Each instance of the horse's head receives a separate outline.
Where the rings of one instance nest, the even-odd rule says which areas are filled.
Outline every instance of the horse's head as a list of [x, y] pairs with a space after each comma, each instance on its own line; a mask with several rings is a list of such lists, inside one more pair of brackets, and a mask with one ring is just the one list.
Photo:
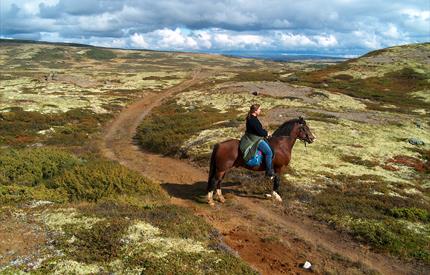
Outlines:
[[306, 143], [313, 143], [316, 138], [312, 133], [310, 130], [310, 129], [303, 118], [304, 117], [299, 117], [298, 121], [297, 119], [298, 129], [298, 138]]
[[306, 143], [311, 143], [316, 139], [315, 137], [310, 130], [303, 117], [299, 117], [298, 119], [292, 119], [284, 123], [274, 132], [272, 136], [276, 137], [277, 136], [288, 136], [293, 135], [295, 136]]

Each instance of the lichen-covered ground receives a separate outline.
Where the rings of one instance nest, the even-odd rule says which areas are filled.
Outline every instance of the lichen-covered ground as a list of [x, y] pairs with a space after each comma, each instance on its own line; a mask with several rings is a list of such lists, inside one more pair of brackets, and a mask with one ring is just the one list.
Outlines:
[[[369, 53], [365, 57], [338, 64], [282, 63], [196, 54], [117, 50], [86, 47], [23, 43], [0, 40], [0, 236], [0, 273], [124, 273], [215, 273], [242, 274], [255, 272], [241, 260], [228, 252], [215, 230], [204, 221], [183, 208], [170, 205], [165, 192], [155, 183], [117, 163], [108, 161], [99, 155], [93, 143], [107, 122], [125, 106], [140, 97], [158, 94], [190, 77], [192, 71], [210, 71], [210, 77], [175, 95], [153, 110], [138, 128], [136, 139], [146, 150], [189, 159], [206, 168], [213, 144], [229, 138], [239, 138], [244, 130], [244, 118], [251, 103], [260, 103], [263, 109], [262, 122], [272, 133], [281, 123], [303, 115], [318, 140], [306, 148], [300, 141], [295, 144], [291, 163], [282, 176], [283, 210], [308, 216], [352, 237], [357, 241], [368, 245], [377, 252], [388, 253], [403, 260], [430, 266], [430, 162], [429, 44], [413, 45]], [[242, 184], [234, 191], [254, 195], [267, 191], [268, 186], [261, 183], [261, 178], [235, 170], [225, 180]]]
[[[306, 147], [300, 141], [295, 144], [291, 163], [283, 175], [283, 193], [288, 199], [284, 206], [290, 211], [292, 207], [304, 210], [316, 219], [328, 223], [381, 251], [387, 251], [404, 259], [412, 259], [422, 263], [430, 264], [430, 135], [429, 98], [430, 92], [430, 44], [420, 44], [377, 51], [360, 58], [318, 70], [299, 71], [279, 76], [278, 80], [239, 77], [191, 89], [176, 96], [168, 105], [180, 111], [175, 118], [161, 107], [141, 124], [141, 130], [157, 121], [159, 128], [152, 128], [151, 141], [156, 141], [159, 136], [176, 136], [176, 132], [185, 132], [191, 135], [186, 138], [175, 138], [175, 143], [164, 137], [166, 147], [173, 146], [174, 150], [166, 152], [188, 157], [206, 166], [214, 144], [230, 138], [240, 138], [244, 130], [244, 118], [250, 105], [254, 103], [262, 104], [262, 122], [271, 132], [287, 120], [303, 116], [317, 138], [316, 142]], [[164, 132], [162, 125], [163, 117], [183, 121], [200, 114], [207, 124], [197, 127], [192, 123], [177, 124], [179, 129], [170, 133]], [[264, 189], [259, 182], [250, 181], [241, 188], [244, 193], [260, 194]], [[237, 181], [237, 171], [233, 171], [227, 180]], [[145, 135], [141, 135], [142, 143], [145, 147]], [[149, 148], [157, 152], [157, 146]]]

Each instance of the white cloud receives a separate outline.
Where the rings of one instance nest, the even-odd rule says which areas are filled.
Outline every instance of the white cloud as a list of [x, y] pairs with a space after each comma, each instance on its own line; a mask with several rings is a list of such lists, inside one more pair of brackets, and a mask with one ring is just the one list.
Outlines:
[[335, 36], [331, 34], [332, 35], [325, 36], [319, 35], [314, 37], [316, 40], [318, 45], [320, 45], [324, 47], [332, 47], [337, 45], [338, 43], [338, 42]]
[[399, 12], [406, 17], [404, 21], [403, 22], [405, 26], [414, 31], [424, 33], [428, 40], [430, 37], [430, 12], [429, 8], [430, 5], [427, 1], [427, 9], [423, 10], [414, 9], [408, 8], [410, 9], [403, 9]]
[[418, 0], [412, 1], [390, 0], [373, 1], [337, 0], [327, 4], [326, 0], [303, 1], [283, 0], [272, 0], [267, 3], [254, 0], [226, 0], [213, 2], [208, 0], [172, 0], [166, 1], [134, 0], [0, 0], [0, 36], [5, 37], [43, 39], [66, 41], [123, 47], [171, 50], [208, 50], [212, 51], [245, 50], [271, 51], [278, 50], [311, 51], [338, 51], [348, 52], [349, 48], [363, 51], [412, 42], [430, 41], [430, 17], [429, 0]]
[[281, 33], [279, 39], [282, 45], [287, 48], [291, 47], [306, 46], [313, 46], [316, 44], [310, 38], [306, 36], [301, 34]]
[[[401, 35], [397, 28], [394, 24], [389, 24], [388, 29], [384, 32], [382, 33], [386, 36], [390, 38], [397, 39], [401, 37]], [[430, 29], [430, 26], [429, 27]]]
[[148, 43], [147, 43], [142, 35], [143, 34], [135, 33], [130, 37], [132, 45], [131, 46], [135, 48], [145, 48], [145, 49], [149, 48], [149, 47]]
[[214, 41], [219, 47], [224, 48], [231, 48], [235, 49], [240, 48], [245, 48], [250, 46], [257, 47], [261, 47], [269, 44], [266, 38], [262, 36], [250, 34], [234, 34], [222, 33], [218, 33], [214, 35]]
[[373, 33], [369, 33], [359, 30], [361, 31], [357, 31], [353, 32], [357, 39], [357, 44], [359, 43], [363, 46], [369, 49], [378, 49], [382, 47], [381, 44], [381, 42], [378, 36]]
[[148, 35], [154, 36], [159, 39], [159, 47], [167, 49], [198, 49], [198, 45], [194, 38], [188, 36], [182, 33], [181, 29], [177, 28], [173, 30], [166, 28], [160, 30], [156, 30]]

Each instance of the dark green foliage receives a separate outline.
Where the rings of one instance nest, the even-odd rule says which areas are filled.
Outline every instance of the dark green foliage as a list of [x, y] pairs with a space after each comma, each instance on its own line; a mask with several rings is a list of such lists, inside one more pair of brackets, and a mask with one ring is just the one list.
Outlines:
[[53, 202], [62, 203], [67, 202], [68, 200], [66, 191], [62, 189], [52, 189], [46, 188], [44, 184], [42, 184], [32, 187], [22, 186], [14, 184], [10, 185], [0, 185], [0, 204], [4, 205], [7, 204], [15, 204], [28, 201], [35, 200], [49, 200]]
[[159, 185], [124, 167], [117, 163], [94, 158], [82, 159], [76, 157], [67, 152], [52, 148], [20, 149], [19, 150], [3, 149], [0, 155], [0, 201], [7, 203], [13, 203], [35, 199], [41, 199], [59, 201], [96, 201], [109, 198], [118, 199], [125, 195], [129, 199], [133, 199], [142, 205], [157, 203], [165, 200], [166, 196]]
[[408, 258], [414, 258], [417, 260], [430, 264], [430, 256], [428, 236], [416, 233], [411, 233], [411, 230], [406, 227], [406, 225], [397, 221], [389, 220], [385, 220], [381, 222], [377, 221], [368, 220], [354, 223], [350, 226], [353, 235], [359, 239], [367, 242], [371, 244], [376, 248], [389, 251], [393, 254]]
[[212, 128], [215, 122], [222, 121], [228, 119], [234, 118], [236, 112], [232, 111], [220, 114], [218, 110], [210, 108], [200, 108], [196, 107], [193, 109], [187, 110], [177, 104], [173, 101], [169, 101], [153, 111], [150, 117], [146, 118], [138, 128], [136, 138], [143, 147], [153, 152], [169, 155], [177, 154], [183, 142], [189, 138], [194, 134], [206, 129]]
[[92, 48], [85, 53], [88, 58], [99, 60], [109, 60], [115, 58], [116, 58], [116, 54], [110, 50], [97, 48]]
[[146, 199], [150, 200], [158, 197], [162, 199], [160, 187], [156, 184], [149, 181], [144, 178], [136, 172], [129, 170], [129, 169], [114, 162], [108, 161], [94, 160], [81, 165], [77, 165], [73, 168], [63, 173], [51, 181], [47, 186], [54, 189], [61, 188], [67, 190], [70, 201], [77, 201], [81, 200], [90, 201], [97, 201], [102, 198], [107, 197], [113, 197], [125, 194], [134, 195], [139, 195], [143, 200]]
[[60, 174], [81, 162], [77, 157], [58, 149], [52, 148], [39, 148], [35, 149], [11, 150], [0, 150], [0, 185], [9, 185], [11, 184], [27, 186], [35, 186]]
[[413, 221], [430, 222], [430, 214], [427, 210], [413, 207], [411, 208], [395, 208], [389, 209], [388, 214], [392, 215], [393, 217]]
[[[112, 116], [109, 114], [97, 114], [90, 110], [84, 109], [73, 109], [63, 113], [42, 114], [38, 112], [30, 112], [24, 111], [20, 108], [15, 108], [8, 112], [0, 113], [0, 144], [5, 144], [11, 146], [23, 146], [38, 142], [44, 142], [48, 144], [75, 145], [81, 145], [89, 139], [89, 134], [94, 133], [99, 130], [102, 123], [108, 120]], [[45, 136], [39, 134], [36, 132], [54, 127], [55, 132]]]

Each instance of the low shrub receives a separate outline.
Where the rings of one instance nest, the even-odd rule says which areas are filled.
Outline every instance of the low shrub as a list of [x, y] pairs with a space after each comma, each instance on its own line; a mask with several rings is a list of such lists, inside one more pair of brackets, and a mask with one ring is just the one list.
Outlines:
[[167, 197], [159, 185], [115, 162], [92, 157], [79, 158], [67, 152], [54, 148], [35, 148], [33, 149], [2, 149], [0, 156], [0, 201], [7, 203], [15, 203], [41, 199], [61, 202], [70, 201], [88, 201], [93, 202], [103, 199], [117, 199], [121, 201], [129, 201], [135, 204], [146, 205], [163, 202]]
[[195, 134], [205, 129], [211, 128], [215, 122], [221, 121], [235, 117], [235, 111], [230, 111], [225, 113], [221, 113], [217, 110], [212, 108], [196, 108], [188, 110], [176, 104], [175, 101], [171, 100], [160, 106], [147, 118], [140, 124], [137, 130], [136, 139], [142, 147], [150, 151], [167, 155], [174, 155], [178, 153], [183, 142]]

